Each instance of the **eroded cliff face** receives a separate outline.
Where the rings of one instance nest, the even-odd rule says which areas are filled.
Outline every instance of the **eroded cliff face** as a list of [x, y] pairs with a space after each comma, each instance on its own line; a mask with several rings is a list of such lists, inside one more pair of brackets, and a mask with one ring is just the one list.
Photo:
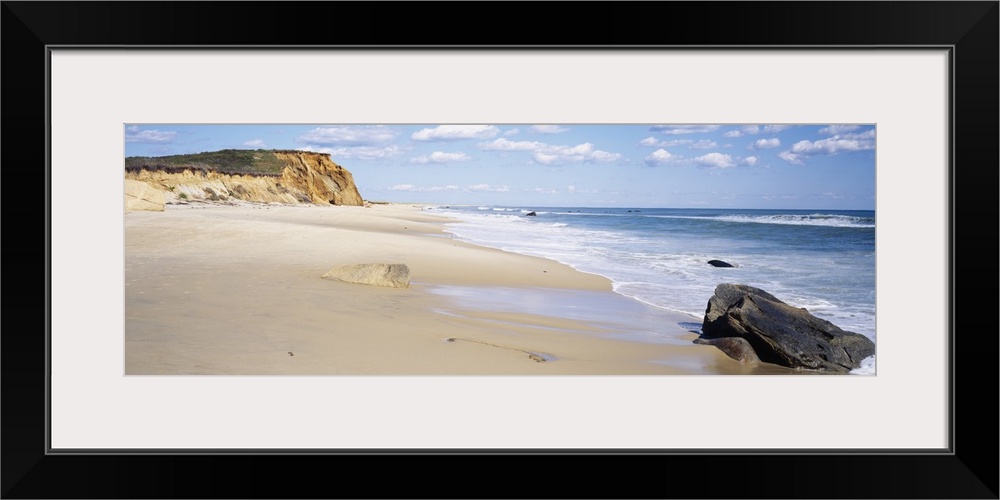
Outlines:
[[166, 203], [175, 203], [187, 200], [218, 201], [237, 200], [266, 203], [306, 203], [362, 206], [364, 202], [349, 171], [332, 161], [328, 154], [296, 151], [275, 151], [274, 155], [287, 164], [280, 175], [244, 174], [232, 174], [194, 168], [148, 168], [130, 169], [126, 171], [126, 178], [145, 182], [164, 191]]
[[304, 152], [276, 151], [275, 156], [288, 163], [282, 174], [283, 184], [296, 187], [304, 191], [314, 203], [326, 203], [340, 205], [361, 206], [364, 202], [355, 185], [352, 174], [341, 166], [333, 162], [328, 154]]

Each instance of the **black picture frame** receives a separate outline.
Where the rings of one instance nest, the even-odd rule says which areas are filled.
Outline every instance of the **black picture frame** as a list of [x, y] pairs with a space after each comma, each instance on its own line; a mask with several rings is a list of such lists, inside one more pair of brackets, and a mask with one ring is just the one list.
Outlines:
[[[594, 24], [571, 23], [534, 3], [505, 3], [139, 2], [2, 2], [3, 125], [6, 223], [10, 230], [2, 251], [8, 264], [43, 275], [14, 283], [5, 295], [6, 327], [2, 335], [2, 494], [4, 498], [134, 498], [457, 497], [912, 498], [998, 498], [997, 325], [989, 312], [999, 303], [996, 286], [998, 179], [998, 94], [1000, 2], [722, 2], [558, 3], [551, 6]], [[951, 47], [952, 68], [951, 263], [951, 445], [946, 453], [658, 453], [478, 452], [360, 452], [348, 454], [196, 453], [49, 454], [47, 447], [49, 231], [47, 137], [47, 47], [172, 46], [250, 47], [413, 46], [481, 46], [688, 47]], [[418, 469], [423, 481], [404, 479]], [[365, 481], [373, 470], [383, 480]], [[479, 486], [468, 490], [466, 477]]]

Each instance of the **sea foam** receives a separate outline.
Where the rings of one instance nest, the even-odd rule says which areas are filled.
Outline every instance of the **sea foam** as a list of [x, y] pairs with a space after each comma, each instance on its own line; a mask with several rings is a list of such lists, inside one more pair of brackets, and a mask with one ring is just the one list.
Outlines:
[[[840, 327], [875, 339], [874, 234], [874, 213], [823, 214], [818, 212], [778, 213], [652, 209], [630, 212], [626, 209], [501, 207], [452, 207], [443, 211], [462, 221], [445, 226], [456, 238], [513, 252], [556, 260], [581, 271], [601, 275], [612, 281], [614, 291], [650, 306], [689, 315], [695, 323], [702, 319], [707, 303], [718, 283], [741, 283], [762, 288], [795, 307], [802, 307]], [[734, 264], [733, 268], [715, 268], [706, 263], [715, 258]], [[536, 211], [535, 218], [524, 215]]]

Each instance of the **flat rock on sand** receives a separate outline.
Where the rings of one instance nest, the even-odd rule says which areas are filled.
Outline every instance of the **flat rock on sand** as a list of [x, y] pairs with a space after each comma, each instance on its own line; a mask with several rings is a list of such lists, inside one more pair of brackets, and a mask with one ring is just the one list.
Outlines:
[[392, 264], [376, 263], [374, 264], [360, 264], [335, 267], [323, 275], [321, 278], [339, 280], [344, 282], [394, 288], [409, 288], [409, 267], [405, 264]]

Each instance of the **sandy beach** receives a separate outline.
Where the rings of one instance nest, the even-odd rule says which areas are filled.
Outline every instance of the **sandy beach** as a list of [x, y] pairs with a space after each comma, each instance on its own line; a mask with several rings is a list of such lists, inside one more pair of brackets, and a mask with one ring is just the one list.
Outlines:
[[[126, 211], [124, 218], [125, 250], [125, 375], [661, 375], [794, 373], [776, 366], [743, 366], [714, 348], [691, 343], [696, 336], [684, 326], [701, 319], [651, 308], [614, 292], [608, 279], [552, 261], [464, 243], [443, 230], [449, 219], [413, 204], [377, 204], [370, 207], [244, 204], [239, 206], [195, 203], [167, 206], [164, 212]], [[353, 284], [319, 278], [334, 266], [377, 262], [407, 264], [411, 271], [411, 287], [399, 289]]]

